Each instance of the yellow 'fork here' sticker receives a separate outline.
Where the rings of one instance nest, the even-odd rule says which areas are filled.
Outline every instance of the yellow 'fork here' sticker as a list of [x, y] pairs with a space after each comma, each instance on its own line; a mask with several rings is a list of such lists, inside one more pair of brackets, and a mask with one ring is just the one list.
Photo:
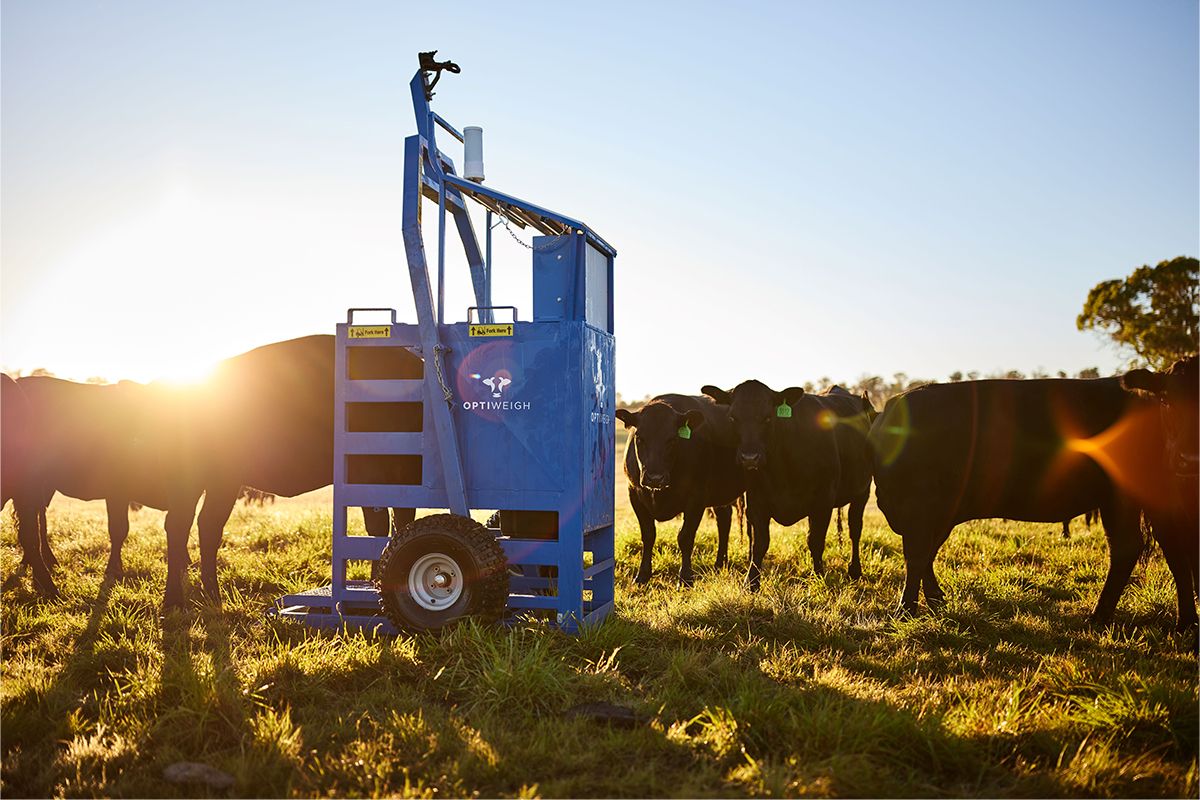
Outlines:
[[471, 324], [469, 327], [469, 337], [497, 337], [499, 336], [509, 337], [513, 336], [514, 325], [511, 323], [503, 324]]
[[348, 338], [353, 339], [382, 338], [390, 338], [391, 334], [391, 326], [386, 325], [380, 326], [350, 326], [348, 332]]

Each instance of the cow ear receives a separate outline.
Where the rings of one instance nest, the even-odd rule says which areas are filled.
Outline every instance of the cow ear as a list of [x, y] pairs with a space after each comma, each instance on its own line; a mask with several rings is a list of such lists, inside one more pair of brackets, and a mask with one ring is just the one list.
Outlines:
[[638, 424], [638, 416], [640, 412], [632, 412], [626, 409], [617, 409], [615, 413], [617, 418], [621, 420], [627, 429], [635, 428]]
[[1127, 389], [1135, 389], [1153, 393], [1164, 391], [1166, 384], [1166, 376], [1143, 369], [1136, 369], [1125, 374], [1121, 379], [1122, 386]]
[[715, 386], [711, 385], [704, 385], [701, 389], [702, 394], [711, 398], [721, 404], [728, 405], [732, 402], [730, 393]]
[[679, 426], [688, 425], [693, 431], [704, 424], [705, 420], [703, 413], [697, 409], [692, 409], [678, 416], [678, 422]]
[[777, 403], [791, 405], [798, 401], [805, 393], [804, 389], [800, 387], [790, 387], [780, 392], [776, 392], [776, 399]]

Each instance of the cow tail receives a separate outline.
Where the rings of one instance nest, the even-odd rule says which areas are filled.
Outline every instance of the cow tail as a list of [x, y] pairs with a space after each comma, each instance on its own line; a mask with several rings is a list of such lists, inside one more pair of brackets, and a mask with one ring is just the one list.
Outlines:
[[743, 542], [746, 538], [745, 523], [745, 494], [741, 494], [734, 503], [736, 509], [739, 528], [739, 533]]

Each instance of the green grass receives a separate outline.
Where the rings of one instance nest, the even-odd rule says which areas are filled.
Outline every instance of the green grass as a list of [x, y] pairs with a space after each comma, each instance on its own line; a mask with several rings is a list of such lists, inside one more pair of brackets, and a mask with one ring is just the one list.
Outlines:
[[[621, 487], [618, 491], [618, 603], [611, 620], [574, 638], [534, 624], [510, 630], [465, 625], [441, 635], [391, 638], [319, 633], [264, 618], [263, 610], [277, 595], [316, 584], [328, 574], [329, 491], [259, 509], [235, 509], [222, 552], [223, 608], [205, 605], [193, 570], [190, 608], [162, 619], [159, 606], [165, 574], [161, 513], [135, 512], [122, 583], [103, 583], [107, 538], [102, 504], [56, 499], [50, 517], [64, 599], [50, 604], [34, 597], [27, 576], [16, 577], [19, 555], [8, 515], [2, 529], [3, 607], [2, 796], [202, 796], [213, 790], [164, 782], [162, 768], [181, 760], [204, 762], [234, 775], [235, 787], [219, 796], [981, 796], [1191, 796], [1197, 795], [1197, 663], [1184, 639], [1173, 634], [1175, 593], [1160, 556], [1138, 567], [1111, 628], [1097, 633], [1084, 625], [1103, 580], [1107, 555], [1099, 528], [1062, 541], [1056, 526], [983, 521], [960, 526], [938, 559], [949, 603], [939, 616], [893, 619], [903, 575], [900, 541], [870, 507], [863, 542], [864, 579], [847, 580], [848, 542], [831, 530], [825, 578], [812, 576], [802, 528], [775, 530], [761, 593], [749, 596], [739, 585], [747, 546], [734, 527], [731, 546], [737, 572], [702, 571], [694, 589], [676, 588], [675, 524], [661, 526], [652, 584], [633, 586], [641, 540]], [[645, 721], [631, 730], [564, 714], [576, 704], [599, 700], [630, 707]], [[711, 565], [715, 550], [714, 524], [707, 520], [698, 537], [697, 565]]]

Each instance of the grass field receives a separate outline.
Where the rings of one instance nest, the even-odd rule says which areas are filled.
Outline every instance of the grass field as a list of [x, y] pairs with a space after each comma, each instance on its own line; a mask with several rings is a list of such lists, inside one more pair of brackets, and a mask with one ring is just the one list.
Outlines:
[[[900, 621], [892, 617], [903, 579], [900, 541], [872, 505], [862, 543], [865, 577], [855, 584], [845, 577], [849, 543], [831, 531], [825, 578], [811, 575], [802, 526], [774, 533], [761, 594], [749, 595], [739, 586], [747, 544], [733, 531], [734, 573], [703, 572], [690, 591], [674, 586], [676, 524], [661, 526], [652, 585], [633, 586], [641, 540], [622, 487], [618, 492], [616, 614], [575, 639], [534, 624], [510, 630], [465, 625], [441, 635], [395, 638], [320, 634], [264, 618], [263, 610], [279, 594], [313, 585], [328, 575], [329, 490], [266, 507], [235, 509], [222, 552], [223, 608], [204, 604], [193, 570], [190, 609], [161, 617], [165, 548], [160, 512], [135, 512], [121, 582], [102, 581], [108, 546], [103, 505], [56, 498], [50, 521], [64, 599], [49, 604], [34, 597], [27, 576], [16, 578], [19, 555], [9, 514], [2, 530], [3, 608], [2, 796], [748, 796], [1197, 796], [1197, 663], [1183, 638], [1173, 634], [1175, 592], [1159, 554], [1139, 566], [1111, 628], [1097, 633], [1084, 626], [1106, 569], [1106, 548], [1099, 528], [1062, 540], [1056, 526], [984, 521], [960, 526], [938, 559], [949, 602], [941, 614]], [[162, 769], [177, 761], [202, 761], [235, 777], [232, 790], [167, 783]], [[624, 729], [566, 713], [577, 704], [600, 700], [631, 708], [643, 721]], [[710, 519], [698, 536], [697, 564], [712, 565], [716, 532]]]

